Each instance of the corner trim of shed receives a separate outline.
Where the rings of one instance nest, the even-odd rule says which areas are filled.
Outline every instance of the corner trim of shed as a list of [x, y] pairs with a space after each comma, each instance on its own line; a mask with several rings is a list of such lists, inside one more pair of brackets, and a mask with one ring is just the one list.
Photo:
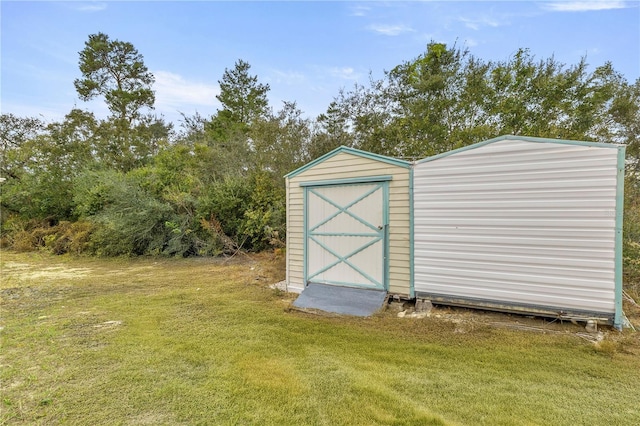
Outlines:
[[614, 327], [619, 330], [622, 330], [624, 323], [624, 317], [622, 300], [623, 286], [623, 230], [624, 189], [625, 165], [625, 146], [618, 146], [616, 198], [615, 221], [615, 230], [616, 228], [615, 242], [615, 304]]
[[579, 141], [559, 139], [534, 137], [513, 135], [504, 135], [498, 137], [463, 147], [439, 154], [417, 161], [416, 164], [420, 164], [469, 150], [479, 148], [486, 145], [505, 140], [519, 140], [537, 143], [549, 143], [571, 145], [586, 146], [618, 149], [622, 148], [624, 153], [624, 145], [612, 143], [597, 142]]
[[409, 270], [410, 268], [410, 292], [409, 297], [413, 299], [416, 297], [415, 292], [415, 287], [414, 283], [415, 279], [415, 232], [414, 199], [414, 167], [411, 167], [409, 171], [409, 204], [410, 208], [409, 213], [409, 222], [410, 230], [409, 239], [410, 261]]
[[286, 178], [291, 178], [296, 176], [320, 163], [341, 153], [345, 153], [382, 162], [409, 169], [412, 165], [412, 163], [407, 161], [372, 153], [344, 146], [341, 146], [325, 154], [293, 171], [283, 176]]

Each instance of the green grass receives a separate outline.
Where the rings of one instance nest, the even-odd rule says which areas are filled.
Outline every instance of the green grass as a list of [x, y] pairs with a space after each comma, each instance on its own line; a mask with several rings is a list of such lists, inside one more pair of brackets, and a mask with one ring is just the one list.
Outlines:
[[[640, 425], [640, 340], [635, 333], [608, 331], [606, 341], [597, 346], [574, 335], [579, 328], [570, 324], [544, 326], [556, 333], [536, 333], [499, 328], [469, 318], [465, 323], [450, 321], [455, 311], [440, 309], [440, 318], [400, 319], [388, 311], [367, 319], [312, 315], [288, 310], [292, 297], [267, 287], [283, 277], [283, 261], [266, 255], [223, 262], [215, 259], [129, 260], [82, 259], [2, 252], [1, 314], [1, 421], [6, 424], [145, 424], [368, 425], [517, 425]], [[515, 316], [502, 316], [503, 321], [538, 321]]]

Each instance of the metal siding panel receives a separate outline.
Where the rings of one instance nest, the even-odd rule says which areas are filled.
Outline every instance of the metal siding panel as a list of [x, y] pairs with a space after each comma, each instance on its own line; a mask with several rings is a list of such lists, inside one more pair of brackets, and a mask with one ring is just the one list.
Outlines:
[[482, 299], [607, 313], [613, 313], [615, 308], [615, 242], [617, 149], [590, 146], [504, 140], [417, 164], [414, 171], [414, 283], [416, 292]]
[[571, 275], [575, 275], [606, 272], [608, 277], [613, 271], [608, 269], [611, 265], [612, 256], [607, 255], [600, 257], [597, 261], [591, 258], [587, 259], [579, 256], [569, 257], [564, 252], [562, 257], [554, 257], [548, 252], [541, 250], [539, 253], [535, 254], [528, 250], [523, 250], [523, 254], [514, 253], [514, 250], [506, 250], [502, 253], [498, 253], [485, 251], [476, 251], [471, 248], [463, 248], [459, 250], [445, 250], [447, 249], [429, 251], [421, 250], [420, 254], [445, 264], [451, 261], [452, 255], [456, 258], [455, 262], [462, 261], [472, 264], [480, 263], [487, 266], [494, 265], [504, 265], [521, 264], [523, 268], [540, 267], [551, 269], [561, 267], [567, 268]]
[[[490, 249], [496, 246], [512, 249], [523, 248], [539, 248], [543, 249], [566, 248], [581, 248], [585, 247], [590, 250], [601, 249], [612, 256], [613, 258], [615, 243], [608, 238], [608, 234], [605, 238], [599, 238], [592, 236], [569, 237], [559, 238], [556, 235], [547, 237], [537, 235], [532, 237], [525, 237], [517, 235], [509, 235], [506, 231], [502, 234], [490, 235], [473, 235], [459, 228], [447, 233], [445, 229], [442, 234], [425, 233], [424, 237], [429, 239], [430, 242], [439, 246], [443, 243], [460, 244], [467, 247], [480, 246], [484, 246]], [[422, 228], [417, 227], [418, 231]]]

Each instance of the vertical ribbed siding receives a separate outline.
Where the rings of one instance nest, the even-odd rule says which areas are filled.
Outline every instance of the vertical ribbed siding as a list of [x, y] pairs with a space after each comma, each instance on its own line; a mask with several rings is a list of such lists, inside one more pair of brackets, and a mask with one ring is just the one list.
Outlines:
[[612, 314], [615, 310], [615, 260], [617, 161], [618, 149], [575, 144], [549, 143], [523, 141], [513, 137], [416, 164], [414, 172], [414, 283], [416, 292], [456, 298], [468, 298], [510, 304], [555, 307], [560, 311], [571, 310]]

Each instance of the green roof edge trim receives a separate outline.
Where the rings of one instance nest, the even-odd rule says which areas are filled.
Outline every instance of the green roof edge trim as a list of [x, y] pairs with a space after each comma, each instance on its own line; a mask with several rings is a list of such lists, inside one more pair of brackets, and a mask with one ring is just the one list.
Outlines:
[[284, 178], [291, 178], [296, 176], [320, 163], [325, 161], [341, 153], [345, 153], [386, 163], [409, 169], [412, 165], [412, 163], [407, 161], [394, 158], [357, 149], [344, 146], [341, 146], [325, 154], [289, 173], [284, 176]]
[[416, 164], [419, 164], [431, 161], [451, 155], [473, 149], [479, 148], [486, 145], [505, 140], [519, 140], [537, 143], [550, 143], [570, 145], [606, 148], [613, 148], [617, 149], [624, 145], [612, 143], [598, 142], [581, 141], [558, 139], [525, 136], [509, 135], [504, 135], [495, 138], [480, 142], [456, 149], [439, 154], [416, 161]]

